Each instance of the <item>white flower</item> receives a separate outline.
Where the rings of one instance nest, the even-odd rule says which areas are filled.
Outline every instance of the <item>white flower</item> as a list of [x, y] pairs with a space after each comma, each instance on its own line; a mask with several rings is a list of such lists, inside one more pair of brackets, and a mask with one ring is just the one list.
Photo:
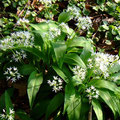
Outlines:
[[16, 82], [16, 80], [21, 78], [22, 76], [18, 71], [17, 67], [10, 67], [6, 69], [8, 70], [3, 73], [7, 76], [6, 77], [7, 81], [10, 80], [13, 82]]
[[29, 24], [29, 20], [24, 18], [21, 18], [17, 21], [17, 25], [28, 24]]
[[80, 14], [81, 12], [80, 8], [74, 5], [70, 6], [68, 6], [67, 10], [65, 10], [71, 14], [71, 18], [76, 20], [77, 19], [82, 15]]
[[94, 98], [98, 99], [99, 95], [99, 91], [97, 90], [96, 89], [94, 86], [92, 86], [86, 89], [87, 96], [87, 98], [88, 96], [90, 101], [93, 97]]
[[3, 112], [5, 113], [1, 114], [0, 113], [0, 118], [3, 120], [14, 120], [15, 112], [13, 109], [9, 108], [9, 113], [7, 115], [5, 109], [3, 109]]
[[21, 32], [15, 32], [10, 34], [12, 35], [8, 38], [6, 38], [0, 41], [0, 49], [4, 50], [13, 48], [15, 45], [20, 45], [18, 46], [22, 45], [26, 47], [32, 47], [34, 44], [34, 38], [32, 34], [30, 32], [26, 31], [19, 31]]
[[54, 88], [52, 88], [55, 93], [62, 90], [63, 87], [62, 86], [63, 80], [57, 76], [53, 76], [53, 80], [52, 81], [48, 80], [47, 83], [52, 87]]
[[84, 30], [88, 30], [91, 26], [92, 28], [92, 23], [91, 19], [87, 16], [88, 17], [79, 17], [78, 19], [78, 23], [76, 24], [78, 28]]
[[85, 68], [81, 68], [80, 66], [75, 66], [73, 69], [73, 74], [74, 74], [73, 78], [77, 79], [78, 81], [81, 80], [83, 81], [84, 80], [86, 76], [86, 72], [87, 72]]
[[12, 59], [16, 62], [18, 62], [22, 60], [20, 59], [25, 59], [27, 56], [25, 51], [21, 50], [22, 51], [15, 51], [15, 52], [12, 57]]

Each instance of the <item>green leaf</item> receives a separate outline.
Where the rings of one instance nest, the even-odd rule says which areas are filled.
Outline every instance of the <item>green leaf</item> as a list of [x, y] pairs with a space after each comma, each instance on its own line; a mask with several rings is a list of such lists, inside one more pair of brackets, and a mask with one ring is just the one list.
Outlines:
[[43, 77], [42, 73], [38, 74], [35, 70], [34, 73], [33, 71], [29, 77], [28, 81], [28, 85], [27, 90], [29, 101], [30, 107], [32, 108], [35, 98], [39, 90], [40, 86], [41, 85], [43, 81]]
[[93, 99], [92, 102], [93, 108], [96, 114], [98, 120], [103, 120], [103, 114], [102, 109], [100, 104], [97, 100]]
[[104, 4], [105, 2], [105, 0], [97, 0], [97, 4]]
[[9, 95], [7, 91], [5, 91], [5, 104], [6, 108], [6, 112], [8, 115], [10, 111], [10, 107], [12, 110], [13, 108], [12, 102]]
[[[39, 120], [45, 113], [48, 105], [50, 101], [51, 100], [45, 99], [36, 104], [34, 108], [32, 109], [31, 113], [31, 117], [35, 119], [35, 120]], [[38, 113], [38, 111], [39, 111], [39, 112]]]
[[52, 67], [59, 76], [67, 83], [68, 81], [67, 76], [63, 73], [61, 69], [60, 69], [56, 66], [52, 66]]
[[75, 37], [74, 39], [70, 40], [67, 41], [67, 46], [70, 47], [86, 47], [91, 46], [91, 42], [88, 38], [88, 40], [84, 37]]
[[113, 92], [111, 92], [107, 90], [100, 90], [99, 88], [99, 94], [100, 96], [104, 101], [110, 108], [114, 114], [115, 117], [119, 111], [120, 106], [120, 102], [118, 105], [118, 101], [115, 101], [118, 99]]
[[47, 108], [46, 114], [45, 118], [46, 116], [46, 120], [48, 120], [48, 117], [59, 108], [64, 101], [64, 97], [62, 93], [59, 93], [54, 97], [53, 98], [50, 102]]
[[16, 110], [16, 115], [22, 120], [33, 120], [22, 110], [18, 110], [17, 112]]
[[66, 55], [65, 56], [64, 62], [68, 64], [74, 65], [78, 65], [84, 68], [86, 68], [86, 66], [82, 60], [77, 54], [73, 53], [70, 53]]
[[87, 64], [87, 60], [90, 58], [91, 54], [91, 53], [90, 49], [89, 49], [85, 47], [84, 49], [83, 47], [83, 50], [80, 56], [81, 58], [84, 62], [85, 63]]
[[65, 88], [65, 99], [64, 108], [64, 112], [67, 111], [68, 116], [69, 120], [79, 120], [80, 118], [81, 103], [81, 97], [76, 94], [75, 91], [74, 87], [70, 84], [67, 84]]
[[97, 88], [103, 88], [108, 89], [114, 92], [118, 90], [118, 89], [115, 83], [109, 81], [103, 80], [93, 80], [88, 84], [92, 85]]
[[63, 12], [59, 15], [58, 20], [59, 24], [60, 23], [64, 22], [65, 23], [71, 20], [71, 14], [68, 12]]
[[20, 67], [19, 72], [23, 75], [30, 75], [34, 70], [35, 72], [35, 66], [34, 66], [31, 64], [24, 64], [24, 65]]
[[54, 51], [57, 62], [59, 67], [62, 67], [63, 61], [64, 59], [64, 55], [66, 51], [67, 47], [66, 48], [65, 42], [55, 42], [57, 43], [52, 43], [52, 44]]

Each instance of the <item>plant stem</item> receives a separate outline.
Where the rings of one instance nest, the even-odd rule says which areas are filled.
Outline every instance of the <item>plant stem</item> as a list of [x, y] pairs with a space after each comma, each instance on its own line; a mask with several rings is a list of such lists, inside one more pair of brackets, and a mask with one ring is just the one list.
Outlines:
[[92, 107], [91, 100], [89, 101], [90, 105], [90, 108], [88, 116], [88, 120], [92, 120]]

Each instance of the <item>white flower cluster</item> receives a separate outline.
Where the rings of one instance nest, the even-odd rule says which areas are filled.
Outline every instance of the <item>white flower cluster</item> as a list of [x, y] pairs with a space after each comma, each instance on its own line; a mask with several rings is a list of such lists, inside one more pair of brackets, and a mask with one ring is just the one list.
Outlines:
[[3, 120], [14, 120], [15, 112], [14, 110], [10, 108], [9, 110], [9, 114], [6, 114], [6, 112], [4, 108], [3, 110], [3, 114], [0, 114], [0, 119]]
[[56, 0], [40, 0], [38, 1], [45, 5], [49, 5], [53, 3], [55, 3]]
[[52, 87], [54, 88], [52, 88], [55, 93], [62, 90], [63, 86], [62, 87], [63, 80], [57, 76], [53, 76], [53, 80], [52, 81], [48, 80], [48, 84]]
[[23, 50], [19, 51], [15, 51], [15, 52], [12, 56], [13, 61], [18, 62], [22, 60], [20, 59], [25, 59], [27, 56], [26, 52]]
[[29, 24], [29, 20], [24, 18], [20, 18], [17, 22], [16, 24], [19, 25], [25, 24]]
[[34, 44], [34, 38], [32, 34], [30, 32], [26, 31], [22, 31], [18, 32], [12, 33], [10, 37], [8, 38], [6, 38], [0, 41], [0, 49], [4, 50], [13, 48], [15, 45], [22, 45], [26, 47], [29, 47], [27, 46], [32, 47]]
[[43, 37], [44, 37], [51, 41], [52, 40], [61, 35], [61, 30], [58, 28], [50, 28], [48, 32], [49, 33], [44, 33]]
[[7, 68], [7, 69], [4, 73], [5, 76], [6, 74], [6, 79], [9, 80], [13, 81], [11, 82], [16, 82], [16, 80], [21, 78], [22, 76], [18, 71], [17, 67], [11, 67]]
[[74, 73], [73, 79], [74, 79], [79, 83], [83, 83], [81, 82], [85, 80], [87, 70], [84, 68], [79, 67], [81, 66], [75, 66], [73, 69], [73, 75]]
[[88, 59], [88, 67], [89, 69], [93, 68], [94, 65], [94, 74], [97, 76], [101, 76], [102, 74], [105, 79], [108, 77], [109, 77], [110, 73], [109, 70], [110, 72], [110, 68], [116, 64], [116, 65], [119, 64], [120, 64], [119, 56], [117, 55], [103, 54], [105, 53], [96, 52], [98, 53], [93, 53], [90, 59]]
[[81, 10], [79, 9], [80, 8], [74, 5], [70, 6], [69, 5], [66, 11], [67, 13], [68, 11], [71, 15], [71, 18], [76, 20], [77, 19], [80, 17], [81, 17]]
[[87, 16], [88, 17], [80, 17], [77, 19], [78, 23], [76, 24], [78, 28], [83, 30], [87, 30], [92, 27], [92, 23], [91, 19]]
[[96, 98], [96, 100], [99, 96], [99, 91], [97, 90], [96, 89], [94, 86], [92, 86], [86, 89], [87, 97], [89, 97], [89, 100], [93, 99], [91, 98]]
[[68, 25], [63, 22], [59, 25], [61, 28], [67, 29], [65, 30], [68, 32], [69, 32], [69, 28]]

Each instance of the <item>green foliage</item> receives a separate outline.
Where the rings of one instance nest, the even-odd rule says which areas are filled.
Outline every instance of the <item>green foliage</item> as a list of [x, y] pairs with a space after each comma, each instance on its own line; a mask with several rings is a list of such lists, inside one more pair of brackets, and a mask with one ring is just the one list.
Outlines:
[[41, 83], [42, 85], [43, 79], [42, 73], [38, 74], [35, 70], [34, 72], [32, 72], [28, 80], [28, 84], [27, 91], [30, 105], [31, 109], [32, 108], [35, 98], [39, 90]]
[[[0, 34], [0, 85], [4, 79], [3, 88], [5, 92], [0, 96], [0, 119], [5, 120], [8, 118], [1, 118], [3, 114], [10, 116], [11, 109], [15, 109], [16, 116], [23, 120], [28, 120], [49, 119], [60, 120], [64, 119], [69, 120], [79, 120], [95, 119], [102, 120], [106, 119], [106, 108], [112, 111], [114, 119], [119, 119], [120, 113], [120, 61], [119, 56], [115, 55], [106, 54], [105, 51], [109, 52], [109, 46], [113, 50], [115, 49], [118, 53], [120, 36], [120, 20], [119, 22], [120, 14], [119, 0], [97, 0], [93, 1], [77, 0], [64, 1], [60, 0], [52, 0], [48, 1], [40, 0], [33, 1], [25, 0], [26, 1], [18, 0], [5, 0], [1, 2], [0, 11]], [[25, 97], [25, 107], [16, 105], [15, 99], [20, 99]], [[99, 52], [100, 46], [104, 49], [105, 53]], [[117, 53], [112, 51], [113, 54]], [[20, 110], [25, 108], [24, 111]], [[5, 89], [11, 87], [11, 89]]]

